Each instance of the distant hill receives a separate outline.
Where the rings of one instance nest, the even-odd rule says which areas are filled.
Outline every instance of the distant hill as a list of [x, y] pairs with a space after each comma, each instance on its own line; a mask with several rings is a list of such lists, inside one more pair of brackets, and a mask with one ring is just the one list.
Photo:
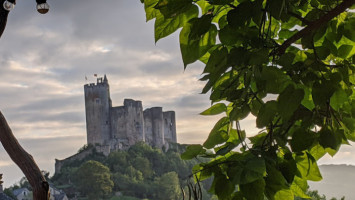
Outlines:
[[309, 182], [310, 188], [312, 190], [318, 190], [319, 194], [323, 194], [329, 199], [335, 197], [339, 199], [344, 195], [346, 200], [355, 200], [355, 166], [349, 165], [322, 165], [319, 167], [323, 177], [323, 180], [319, 182]]

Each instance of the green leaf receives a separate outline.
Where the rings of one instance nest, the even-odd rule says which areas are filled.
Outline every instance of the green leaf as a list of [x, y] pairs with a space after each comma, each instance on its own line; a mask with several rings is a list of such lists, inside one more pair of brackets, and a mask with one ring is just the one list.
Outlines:
[[274, 118], [277, 111], [277, 102], [275, 101], [268, 101], [262, 106], [259, 112], [256, 120], [256, 124], [258, 128], [262, 128], [268, 125], [272, 122], [273, 118]]
[[297, 166], [295, 161], [293, 158], [291, 153], [287, 153], [284, 155], [284, 159], [279, 163], [278, 167], [284, 177], [289, 184], [290, 184], [293, 182], [294, 178], [297, 173]]
[[189, 39], [192, 40], [197, 40], [201, 38], [201, 36], [202, 36], [208, 32], [211, 26], [213, 15], [209, 14], [205, 14], [199, 18], [195, 18], [190, 21], [193, 25], [191, 28], [191, 32], [189, 34]]
[[319, 144], [324, 148], [328, 148], [328, 147], [332, 149], [337, 150], [338, 144], [338, 143], [337, 139], [332, 131], [326, 128], [324, 128], [319, 131], [320, 136], [319, 140]]
[[336, 91], [335, 92], [332, 96], [330, 100], [330, 105], [331, 105], [333, 109], [338, 110], [341, 108], [344, 103], [348, 101], [348, 96], [346, 92], [342, 89], [341, 88]]
[[351, 51], [353, 47], [352, 45], [341, 45], [338, 50], [338, 56], [345, 59], [346, 58], [347, 58]]
[[303, 89], [295, 89], [293, 85], [290, 85], [279, 95], [278, 100], [278, 111], [282, 118], [287, 122], [299, 106], [304, 98], [304, 93]]
[[170, 18], [165, 18], [162, 14], [158, 14], [156, 17], [155, 26], [155, 42], [156, 42], [160, 39], [165, 37], [175, 32], [179, 28], [184, 26], [189, 20], [198, 16], [198, 7], [196, 6], [192, 6], [185, 12], [181, 13], [178, 15], [174, 17]]
[[320, 145], [318, 144], [316, 145], [309, 151], [312, 156], [317, 160], [318, 160], [323, 157], [326, 153], [325, 149]]
[[205, 152], [205, 151], [201, 145], [199, 144], [195, 144], [187, 146], [186, 150], [185, 152], [181, 154], [181, 158], [185, 160], [187, 160], [191, 159], [195, 157], [201, 153]]
[[214, 105], [201, 113], [199, 114], [204, 115], [216, 115], [227, 111], [227, 106], [223, 103], [218, 103]]
[[253, 4], [249, 1], [245, 1], [241, 3], [237, 6], [237, 7], [228, 12], [227, 17], [228, 24], [229, 24], [233, 27], [238, 27], [245, 26], [246, 23], [251, 19], [253, 12]]
[[304, 198], [308, 199], [309, 197], [305, 192], [307, 191], [308, 187], [307, 180], [303, 179], [300, 178], [296, 176], [290, 188], [295, 196], [302, 198]]
[[185, 25], [180, 33], [180, 47], [184, 64], [185, 69], [187, 65], [192, 63], [196, 61], [200, 58], [214, 45], [216, 41], [217, 29], [215, 25], [211, 25], [211, 27], [208, 32], [198, 39], [192, 40], [189, 37], [193, 24], [189, 23]]
[[220, 76], [227, 68], [227, 58], [228, 52], [227, 48], [223, 47], [221, 48], [217, 48], [213, 51], [212, 51], [209, 59], [206, 65], [203, 73], [210, 73], [210, 80], [214, 82], [219, 78], [220, 78]]
[[204, 143], [203, 146], [208, 149], [213, 148], [215, 145], [220, 144], [224, 142], [228, 139], [228, 134], [227, 134], [229, 127], [230, 122], [228, 117], [224, 117], [219, 120], [211, 131], [207, 139]]
[[270, 12], [271, 16], [272, 16], [276, 19], [280, 19], [282, 13], [286, 7], [285, 6], [285, 0], [272, 0], [274, 1], [270, 1]]
[[315, 47], [315, 50], [318, 57], [322, 60], [326, 59], [330, 54], [331, 52], [329, 49], [323, 46], [318, 46], [320, 47]]
[[240, 186], [240, 190], [245, 198], [247, 199], [258, 200], [264, 200], [264, 196], [265, 182], [263, 178], [262, 178], [247, 184], [241, 184]]
[[315, 104], [318, 105], [322, 106], [326, 104], [336, 90], [337, 89], [335, 84], [330, 81], [326, 80], [322, 80], [322, 82], [321, 83], [317, 82], [313, 84], [312, 91], [312, 97]]
[[286, 88], [290, 82], [289, 79], [286, 74], [283, 73], [280, 69], [273, 67], [268, 66], [263, 68], [261, 75], [261, 79], [265, 82], [263, 82], [263, 85], [266, 85], [266, 92], [274, 94], [278, 94]]
[[227, 173], [228, 175], [231, 179], [234, 184], [247, 184], [255, 181], [259, 179], [264, 177], [266, 173], [266, 169], [265, 160], [262, 158], [256, 157], [253, 155], [249, 153], [245, 154], [247, 155], [234, 154], [237, 156], [231, 157], [234, 159], [230, 160], [235, 163], [235, 164], [229, 167]]
[[335, 46], [333, 42], [332, 42], [326, 38], [325, 38], [322, 44], [322, 45], [328, 49], [329, 49], [332, 54], [337, 55], [337, 51], [338, 51], [336, 46]]
[[277, 191], [275, 195], [274, 196], [274, 200], [294, 200], [294, 195], [292, 191], [293, 190], [288, 189], [285, 189]]
[[154, 6], [160, 1], [158, 0], [145, 0], [144, 3], [145, 10], [146, 14], [146, 21], [148, 21], [155, 18], [158, 12], [159, 11], [154, 8]]
[[241, 44], [242, 40], [243, 42], [244, 33], [243, 29], [234, 28], [229, 25], [225, 25], [219, 32], [218, 35], [220, 40], [223, 44], [228, 45]]
[[301, 177], [304, 179], [314, 181], [318, 181], [322, 180], [322, 177], [315, 159], [314, 158], [314, 157], [309, 154], [304, 153], [303, 155], [297, 155], [295, 158], [295, 159], [297, 163], [297, 167], [300, 173], [301, 173]]
[[301, 103], [302, 105], [311, 111], [313, 110], [315, 106], [313, 101], [311, 92], [310, 88], [306, 87], [305, 85], [301, 85], [301, 86], [304, 90], [305, 96], [304, 94], [304, 98]]
[[253, 59], [250, 59], [249, 62], [250, 65], [255, 65], [268, 64], [269, 60], [269, 50], [265, 48], [261, 49], [260, 49], [254, 52], [253, 53]]
[[215, 184], [213, 184], [215, 188], [214, 189], [215, 193], [218, 197], [218, 199], [225, 199], [227, 200], [230, 195], [234, 192], [235, 188], [234, 184], [228, 179], [224, 176], [220, 175], [221, 176], [216, 176], [214, 180]]
[[354, 132], [355, 130], [355, 120], [354, 118], [344, 117], [342, 121], [346, 128], [352, 132]]
[[159, 1], [154, 7], [154, 8], [159, 10], [164, 16], [166, 18], [168, 18], [176, 16], [183, 12], [184, 12], [189, 9], [189, 7], [193, 5], [192, 2], [194, 1], [190, 0], [159, 0]]
[[225, 5], [233, 2], [235, 0], [208, 0], [208, 2], [212, 5]]
[[303, 129], [300, 128], [295, 131], [292, 136], [292, 140], [290, 142], [291, 147], [294, 152], [300, 152], [307, 149], [311, 147], [315, 141], [316, 137], [314, 133], [307, 130]]
[[242, 119], [246, 118], [249, 114], [250, 113], [250, 109], [248, 105], [246, 104], [244, 104], [240, 107], [234, 107], [230, 113], [229, 114], [230, 119], [236, 121], [242, 120]]
[[[284, 177], [279, 170], [269, 164], [268, 166], [267, 164], [267, 175], [265, 181], [266, 181], [265, 194], [268, 198], [269, 199], [275, 199], [276, 194], [280, 191], [289, 189], [288, 185], [285, 183], [287, 183]], [[282, 192], [278, 195], [277, 199], [278, 198], [281, 196], [278, 196], [284, 193]], [[288, 198], [286, 194], [285, 196], [287, 198]]]

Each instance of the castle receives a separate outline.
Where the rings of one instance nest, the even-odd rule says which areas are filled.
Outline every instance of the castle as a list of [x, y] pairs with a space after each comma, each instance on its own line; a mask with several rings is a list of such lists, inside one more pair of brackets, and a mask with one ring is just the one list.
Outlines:
[[[110, 152], [121, 149], [126, 149], [138, 142], [143, 141], [153, 147], [169, 149], [169, 144], [177, 143], [175, 116], [175, 111], [162, 112], [162, 107], [154, 107], [143, 110], [142, 103], [143, 102], [125, 98], [123, 106], [112, 107], [112, 102], [110, 97], [110, 93], [108, 81], [105, 74], [104, 78], [97, 78], [97, 83], [84, 84], [86, 120], [87, 136], [87, 144], [95, 147], [95, 151], [100, 152], [107, 156]], [[88, 149], [62, 160], [55, 159], [55, 173], [59, 172], [64, 164], [68, 161], [81, 160], [92, 153], [92, 149]]]
[[105, 74], [104, 78], [97, 78], [97, 83], [92, 83], [84, 85], [87, 135], [87, 144], [95, 145], [97, 150], [107, 155], [112, 151], [120, 149], [126, 149], [133, 145], [139, 141], [143, 141], [154, 147], [161, 148], [168, 148], [170, 143], [177, 143], [176, 134], [175, 111], [162, 112], [162, 107], [156, 107], [145, 109], [143, 112], [142, 102], [129, 99], [125, 99], [122, 106], [113, 107], [110, 97], [110, 93], [108, 81]]

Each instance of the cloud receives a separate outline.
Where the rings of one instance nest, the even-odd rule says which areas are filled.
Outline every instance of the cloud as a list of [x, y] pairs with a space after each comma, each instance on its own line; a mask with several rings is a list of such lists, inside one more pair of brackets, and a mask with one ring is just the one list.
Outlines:
[[[205, 83], [198, 81], [203, 68], [201, 62], [190, 65], [184, 71], [178, 41], [178, 32], [154, 44], [154, 31], [153, 22], [146, 23], [143, 6], [139, 1], [125, 0], [107, 0], [103, 1], [91, 0], [79, 1], [61, 0], [59, 1], [50, 1], [51, 11], [45, 15], [39, 15], [35, 9], [35, 2], [29, 1], [18, 2], [15, 9], [10, 13], [7, 27], [0, 41], [0, 109], [7, 119], [14, 133], [43, 169], [53, 172], [54, 166], [54, 158], [64, 158], [73, 154], [86, 143], [85, 117], [83, 87], [84, 83], [95, 82], [93, 74], [108, 75], [114, 107], [122, 104], [124, 98], [131, 98], [142, 101], [144, 108], [155, 106], [162, 106], [164, 110], [176, 110], [178, 141], [182, 143], [202, 143], [207, 137], [208, 133], [220, 116], [210, 117], [199, 116], [199, 113], [210, 106], [208, 95], [199, 95]], [[1, 169], [4, 174], [6, 186], [12, 184], [22, 176], [16, 169], [4, 151], [0, 148]], [[255, 120], [250, 116], [241, 126], [255, 133]], [[347, 163], [347, 159], [348, 153], [340, 161]], [[346, 152], [354, 152], [351, 148]]]

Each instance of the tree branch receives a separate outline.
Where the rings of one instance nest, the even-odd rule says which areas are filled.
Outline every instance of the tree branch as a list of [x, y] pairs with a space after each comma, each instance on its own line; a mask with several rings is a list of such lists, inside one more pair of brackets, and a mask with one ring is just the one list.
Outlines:
[[277, 50], [277, 54], [280, 55], [284, 54], [286, 50], [288, 47], [299, 39], [309, 34], [313, 31], [316, 30], [329, 21], [343, 12], [354, 4], [355, 4], [355, 0], [344, 0], [343, 2], [317, 20], [316, 20], [312, 22], [303, 29], [295, 34], [284, 42]]
[[34, 160], [32, 156], [25, 151], [18, 142], [11, 130], [5, 118], [0, 111], [0, 140], [4, 148], [13, 161], [15, 162], [25, 175], [33, 189], [33, 200], [49, 200], [49, 185], [43, 176], [40, 170]]

